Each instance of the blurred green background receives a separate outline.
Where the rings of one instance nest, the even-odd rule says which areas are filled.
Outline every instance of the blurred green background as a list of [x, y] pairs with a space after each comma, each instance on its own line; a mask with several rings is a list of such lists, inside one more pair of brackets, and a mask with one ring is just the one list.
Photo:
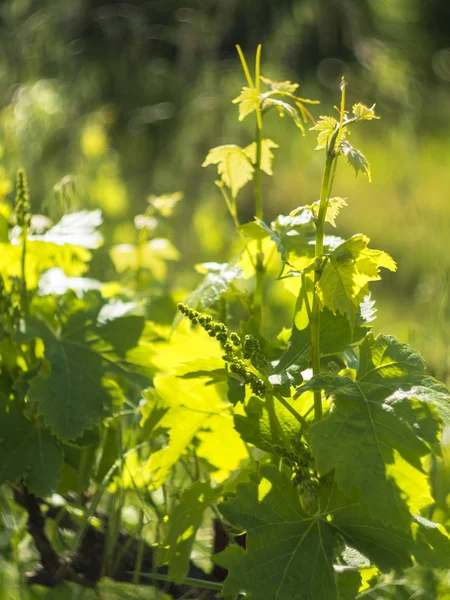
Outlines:
[[[252, 124], [236, 122], [237, 110], [231, 103], [244, 81], [235, 49], [238, 42], [250, 58], [259, 42], [263, 44], [263, 75], [300, 82], [300, 95], [322, 100], [313, 115], [330, 114], [339, 97], [339, 79], [343, 73], [348, 81], [348, 101], [376, 102], [381, 121], [358, 130], [354, 139], [372, 164], [373, 184], [340, 165], [334, 193], [347, 198], [350, 206], [343, 212], [338, 231], [342, 236], [362, 231], [372, 237], [372, 246], [389, 251], [398, 262], [398, 272], [375, 287], [379, 311], [376, 329], [394, 333], [422, 350], [434, 375], [449, 380], [450, 360], [447, 349], [450, 315], [447, 286], [450, 275], [447, 243], [450, 221], [448, 194], [450, 183], [450, 6], [447, 0], [308, 0], [144, 0], [132, 2], [89, 0], [5, 0], [0, 5], [0, 196], [11, 197], [15, 170], [22, 165], [28, 170], [34, 210], [56, 218], [71, 208], [99, 207], [104, 211], [108, 244], [136, 241], [133, 215], [144, 212], [149, 194], [183, 191], [184, 197], [175, 219], [175, 244], [181, 251], [180, 261], [172, 264], [171, 284], [189, 291], [196, 282], [191, 266], [197, 262], [223, 260], [234, 232], [210, 170], [202, 170], [201, 164], [209, 148], [224, 143], [249, 143], [253, 138]], [[270, 115], [264, 133], [281, 145], [276, 155], [274, 179], [265, 178], [266, 220], [318, 198], [323, 157], [314, 151], [315, 135], [302, 136], [289, 122]], [[241, 220], [253, 218], [244, 193], [240, 201]], [[111, 274], [103, 264], [103, 278]]]

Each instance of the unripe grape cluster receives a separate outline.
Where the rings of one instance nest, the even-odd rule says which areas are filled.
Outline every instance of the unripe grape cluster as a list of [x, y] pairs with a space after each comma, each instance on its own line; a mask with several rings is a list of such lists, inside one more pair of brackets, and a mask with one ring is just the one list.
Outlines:
[[27, 229], [30, 225], [31, 221], [31, 211], [28, 187], [26, 175], [22, 169], [19, 169], [17, 173], [16, 195], [15, 210], [15, 223], [23, 229]]
[[229, 364], [229, 368], [231, 372], [241, 377], [245, 384], [249, 386], [254, 394], [260, 397], [264, 397], [266, 393], [266, 386], [263, 380], [253, 373], [249, 366], [245, 361], [249, 361], [256, 369], [263, 369], [267, 366], [267, 361], [262, 351], [259, 341], [252, 336], [246, 334], [243, 340], [236, 332], [229, 332], [227, 326], [223, 323], [215, 322], [210, 315], [206, 315], [190, 308], [182, 303], [178, 303], [177, 307], [183, 315], [187, 317], [194, 325], [199, 325], [207, 332], [210, 337], [215, 337], [220, 343], [224, 351], [223, 360]]
[[298, 486], [300, 494], [310, 500], [317, 498], [317, 492], [318, 480], [314, 472], [314, 459], [309, 449], [301, 439], [292, 437], [290, 441], [293, 450], [289, 450], [281, 445], [275, 445], [274, 450], [282, 459], [284, 463], [292, 470], [293, 476], [292, 482]]

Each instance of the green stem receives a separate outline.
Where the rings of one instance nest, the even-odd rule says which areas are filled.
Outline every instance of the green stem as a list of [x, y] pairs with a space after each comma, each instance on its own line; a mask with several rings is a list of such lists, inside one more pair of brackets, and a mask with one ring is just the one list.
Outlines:
[[21, 299], [22, 309], [25, 316], [29, 316], [29, 311], [27, 291], [26, 278], [26, 262], [27, 242], [28, 228], [24, 225], [22, 228], [21, 251], [22, 249], [21, 256]]
[[[256, 159], [254, 175], [255, 216], [262, 221], [264, 220], [264, 213], [261, 176], [262, 172], [261, 168], [263, 133], [261, 107], [258, 101], [256, 112], [257, 129], [256, 132]], [[262, 245], [262, 240], [259, 240], [255, 267], [256, 283], [254, 299], [254, 314], [259, 327], [261, 327], [262, 319], [263, 287], [263, 283], [265, 271], [264, 266], [264, 257]], [[260, 86], [260, 60], [261, 46], [258, 46], [256, 58], [255, 77], [255, 86], [259, 98]]]
[[[353, 119], [345, 121], [345, 82], [342, 78], [341, 85], [341, 93], [340, 114], [339, 123], [329, 142], [326, 154], [326, 161], [322, 181], [319, 205], [319, 212], [316, 223], [315, 257], [314, 286], [313, 304], [310, 316], [311, 342], [311, 352], [313, 373], [314, 377], [320, 373], [320, 359], [321, 355], [320, 344], [320, 308], [317, 293], [317, 285], [321, 276], [322, 266], [322, 259], [324, 251], [324, 225], [330, 196], [336, 170], [337, 155], [335, 149], [341, 141], [344, 125], [353, 121]], [[318, 421], [322, 419], [322, 400], [320, 391], [314, 391], [314, 404], [315, 420]]]
[[[185, 577], [179, 584], [184, 585], [205, 589], [217, 591], [223, 591], [223, 584], [218, 583], [189, 577]], [[174, 582], [174, 579], [167, 575], [159, 574], [140, 573], [140, 576], [146, 578], [157, 581], [161, 581], [170, 583]]]
[[[321, 269], [320, 260], [323, 255], [324, 225], [330, 192], [330, 183], [333, 171], [333, 165], [335, 157], [333, 151], [328, 151], [322, 182], [320, 198], [319, 212], [316, 224], [315, 257], [316, 263], [314, 277], [314, 293], [310, 319], [311, 339], [311, 349], [313, 376], [320, 374], [320, 308], [318, 298], [316, 291], [316, 287], [321, 275]], [[322, 418], [322, 400], [320, 391], [314, 391], [314, 402], [315, 420], [318, 421]]]

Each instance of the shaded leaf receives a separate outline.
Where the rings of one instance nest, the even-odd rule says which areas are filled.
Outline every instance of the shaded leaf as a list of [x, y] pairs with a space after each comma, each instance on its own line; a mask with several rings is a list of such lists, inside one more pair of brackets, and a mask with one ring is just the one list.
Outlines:
[[136, 345], [143, 326], [143, 320], [139, 317], [126, 317], [100, 324], [89, 310], [82, 309], [75, 312], [62, 327], [61, 331], [56, 331], [39, 319], [30, 321], [37, 334], [44, 342], [45, 356], [50, 368], [50, 373], [44, 366], [38, 376], [32, 380], [29, 392], [30, 401], [39, 403], [39, 412], [44, 416], [46, 422], [60, 439], [65, 440], [75, 439], [109, 413], [114, 402], [121, 402], [121, 391], [112, 378], [120, 376], [136, 384], [148, 385], [148, 380], [137, 375], [134, 365], [125, 358], [126, 350]]
[[30, 421], [22, 415], [16, 403], [8, 402], [4, 396], [0, 394], [0, 482], [9, 482], [14, 483], [22, 477], [32, 492], [39, 496], [46, 496], [56, 489], [61, 473], [63, 462], [63, 452], [56, 439], [49, 430]]
[[303, 510], [296, 490], [287, 477], [272, 467], [261, 467], [262, 478], [261, 484], [241, 484], [237, 486], [237, 497], [219, 506], [225, 518], [238, 529], [247, 531], [246, 551], [228, 562], [230, 569], [224, 588], [224, 595], [233, 597], [242, 592], [254, 600], [319, 600], [337, 600], [336, 579], [332, 562], [336, 542], [332, 526], [319, 515], [309, 516]]

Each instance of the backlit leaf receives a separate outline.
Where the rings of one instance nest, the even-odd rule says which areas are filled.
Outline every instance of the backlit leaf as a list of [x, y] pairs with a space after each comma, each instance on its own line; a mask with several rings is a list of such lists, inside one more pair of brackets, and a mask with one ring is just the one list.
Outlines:
[[243, 87], [239, 96], [232, 101], [235, 104], [239, 104], [239, 120], [241, 121], [247, 116], [251, 113], [256, 110], [259, 102], [259, 98], [256, 89], [247, 87]]
[[328, 116], [321, 116], [317, 122], [310, 130], [319, 131], [316, 149], [322, 149], [327, 147], [333, 134], [336, 130], [338, 123], [336, 119], [332, 117]]
[[[347, 206], [347, 203], [345, 199], [338, 197], [333, 197], [328, 200], [328, 204], [326, 214], [325, 221], [329, 223], [334, 227], [336, 227], [336, 219], [338, 216], [341, 208]], [[313, 214], [316, 219], [318, 218], [319, 212], [320, 201], [316, 201], [310, 207]]]
[[169, 575], [176, 582], [181, 582], [188, 573], [190, 558], [196, 534], [202, 522], [205, 510], [219, 497], [221, 492], [220, 488], [211, 488], [210, 484], [197, 481], [191, 487], [184, 491], [175, 507], [171, 512], [168, 522], [169, 528], [168, 534], [164, 544], [165, 550], [160, 560], [162, 564], [169, 563]]
[[362, 103], [358, 103], [353, 105], [352, 110], [353, 115], [359, 119], [365, 120], [380, 119], [375, 113], [375, 103], [372, 107], [368, 107]]
[[232, 196], [235, 197], [240, 189], [253, 178], [254, 169], [251, 161], [243, 149], [239, 146], [230, 144], [216, 147], [210, 150], [202, 166], [205, 167], [213, 164], [217, 165], [218, 173], [224, 183], [231, 191]]
[[[273, 175], [272, 164], [274, 156], [272, 150], [279, 147], [279, 145], [269, 139], [262, 140], [261, 153], [261, 169], [269, 175]], [[254, 142], [243, 149], [245, 153], [253, 164], [256, 165], [256, 142]]]
[[358, 150], [353, 147], [348, 141], [345, 140], [340, 142], [339, 148], [340, 152], [345, 156], [346, 156], [349, 163], [355, 171], [356, 176], [360, 172], [367, 176], [369, 181], [371, 181], [371, 173], [368, 161], [362, 153]]
[[368, 282], [381, 279], [379, 272], [380, 266], [392, 271], [396, 271], [396, 264], [388, 254], [382, 251], [369, 249], [367, 245], [370, 241], [368, 237], [361, 234], [357, 234], [338, 246], [331, 254], [326, 262], [317, 285], [317, 294], [321, 305], [326, 307], [334, 313], [339, 312], [353, 319], [357, 308], [368, 293]]

